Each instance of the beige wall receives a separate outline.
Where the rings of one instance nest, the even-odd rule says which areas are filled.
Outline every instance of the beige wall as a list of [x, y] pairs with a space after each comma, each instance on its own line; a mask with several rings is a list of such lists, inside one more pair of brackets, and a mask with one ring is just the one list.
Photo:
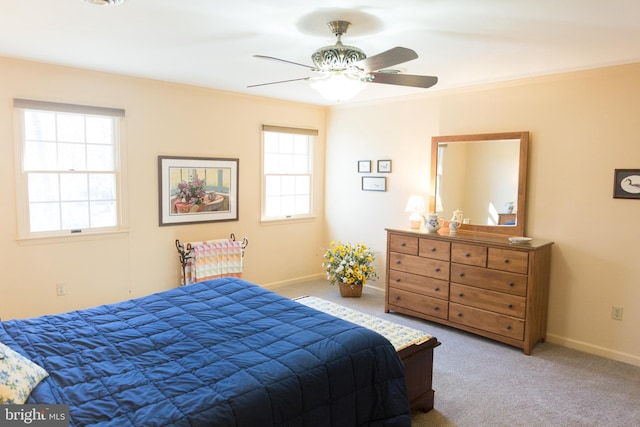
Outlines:
[[[408, 216], [403, 210], [410, 194], [427, 194], [430, 159], [430, 138], [435, 135], [521, 131], [531, 131], [528, 184], [527, 235], [554, 241], [547, 340], [635, 364], [640, 366], [640, 337], [636, 326], [640, 324], [640, 268], [638, 244], [640, 240], [640, 200], [612, 199], [614, 168], [640, 168], [640, 64], [636, 64], [546, 77], [455, 91], [433, 91], [426, 95], [366, 105], [348, 105], [332, 108], [327, 125], [327, 218], [330, 239], [357, 240], [370, 244], [384, 260], [385, 227], [406, 227]], [[388, 179], [388, 193], [361, 192], [355, 166], [356, 159], [393, 159], [393, 170]], [[611, 320], [611, 305], [624, 306], [623, 321]]]
[[[0, 180], [3, 184], [3, 207], [0, 211], [0, 257], [2, 269], [0, 284], [0, 316], [4, 319], [65, 311], [124, 299], [174, 287], [180, 283], [180, 267], [174, 242], [226, 237], [232, 232], [240, 239], [246, 236], [249, 240], [245, 261], [245, 278], [256, 283], [271, 285], [320, 273], [322, 237], [324, 230], [323, 184], [325, 124], [326, 108], [237, 95], [181, 85], [0, 58]], [[69, 238], [50, 241], [17, 241], [14, 181], [12, 98], [21, 98], [122, 108], [126, 109], [125, 154], [128, 179], [126, 203], [128, 208], [129, 232], [123, 235], [92, 238]], [[318, 216], [313, 220], [266, 225], [260, 222], [260, 130], [263, 123], [319, 129], [316, 169], [319, 193], [317, 202]], [[158, 227], [157, 155], [239, 158], [239, 221]], [[56, 283], [66, 283], [67, 296], [56, 297]]]
[[[611, 198], [614, 168], [640, 168], [640, 145], [635, 138], [640, 129], [640, 64], [573, 73], [455, 91], [432, 91], [425, 95], [384, 102], [338, 106], [326, 113], [324, 108], [236, 95], [193, 87], [0, 58], [0, 182], [5, 183], [4, 209], [0, 210], [0, 257], [3, 275], [0, 285], [0, 316], [4, 318], [34, 316], [120, 300], [176, 286], [179, 281], [179, 266], [173, 242], [225, 236], [231, 233], [251, 239], [245, 261], [246, 279], [269, 286], [320, 274], [321, 254], [329, 239], [366, 242], [378, 252], [379, 271], [384, 271], [385, 227], [406, 227], [409, 215], [403, 212], [409, 194], [428, 194], [430, 138], [435, 135], [529, 130], [531, 134], [527, 235], [554, 241], [552, 268], [548, 340], [640, 366], [640, 341], [635, 327], [640, 323], [640, 265], [638, 255], [640, 201]], [[129, 233], [120, 237], [39, 242], [16, 242], [12, 117], [12, 101], [15, 97], [122, 108], [126, 109]], [[264, 123], [320, 129], [320, 145], [327, 141], [325, 157], [318, 156], [318, 179], [325, 182], [326, 196], [321, 190], [316, 220], [268, 225], [259, 222], [260, 125]], [[157, 155], [182, 155], [240, 158], [240, 221], [158, 228], [157, 199]], [[388, 176], [388, 192], [362, 192], [356, 161], [392, 159], [393, 171]], [[611, 305], [624, 306], [623, 321], [611, 320]], [[68, 296], [55, 297], [55, 283], [66, 283]], [[382, 287], [383, 276], [372, 285]]]

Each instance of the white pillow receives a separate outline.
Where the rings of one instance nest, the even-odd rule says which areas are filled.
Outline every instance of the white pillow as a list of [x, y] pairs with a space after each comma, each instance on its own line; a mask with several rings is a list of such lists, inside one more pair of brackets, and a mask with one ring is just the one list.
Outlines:
[[48, 374], [44, 369], [8, 347], [0, 342], [0, 404], [21, 404], [25, 403], [31, 392]]

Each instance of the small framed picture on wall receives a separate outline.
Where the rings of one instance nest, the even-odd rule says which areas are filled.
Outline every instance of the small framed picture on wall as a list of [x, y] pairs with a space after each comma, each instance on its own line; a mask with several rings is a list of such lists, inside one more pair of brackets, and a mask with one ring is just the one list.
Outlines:
[[368, 176], [362, 176], [362, 191], [379, 191], [386, 192], [386, 177]]
[[358, 163], [358, 172], [361, 173], [371, 173], [371, 160], [359, 160]]
[[614, 172], [614, 185], [613, 198], [640, 199], [640, 169], [616, 169]]
[[377, 165], [377, 172], [380, 173], [391, 173], [392, 165], [392, 161], [390, 160], [378, 160]]

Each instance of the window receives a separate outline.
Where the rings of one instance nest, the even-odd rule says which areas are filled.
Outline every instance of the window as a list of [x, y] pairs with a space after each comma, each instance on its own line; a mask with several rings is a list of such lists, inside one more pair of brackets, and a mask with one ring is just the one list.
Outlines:
[[124, 114], [123, 110], [14, 99], [14, 105], [17, 115], [20, 163], [16, 169], [18, 174], [17, 185], [19, 237], [36, 237], [57, 236], [88, 231], [114, 231], [122, 227], [120, 186], [121, 182], [120, 163], [120, 122]]
[[314, 142], [318, 132], [313, 130], [268, 126], [264, 125], [263, 130], [263, 173], [262, 220], [273, 220], [308, 217], [313, 215], [313, 162]]

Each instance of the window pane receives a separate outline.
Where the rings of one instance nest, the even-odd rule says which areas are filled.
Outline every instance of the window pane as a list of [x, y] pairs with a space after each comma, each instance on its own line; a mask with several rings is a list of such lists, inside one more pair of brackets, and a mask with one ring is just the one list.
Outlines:
[[111, 174], [91, 174], [89, 177], [89, 185], [90, 191], [89, 200], [115, 200], [116, 196], [116, 184], [115, 175]]
[[271, 217], [279, 216], [280, 214], [280, 197], [267, 197], [266, 199], [265, 214], [266, 216]]
[[57, 113], [57, 140], [67, 142], [85, 142], [85, 137], [84, 116], [76, 114], [69, 114]]
[[30, 173], [28, 176], [28, 194], [30, 203], [37, 202], [42, 202], [59, 201], [59, 191], [58, 174], [52, 173], [49, 174], [45, 173]]
[[295, 135], [294, 140], [294, 153], [296, 154], [308, 156], [308, 144], [309, 136], [303, 135]]
[[297, 198], [296, 196], [296, 201], [295, 214], [298, 215], [305, 215], [310, 213], [310, 200], [308, 196], [298, 196]]
[[284, 215], [293, 215], [295, 212], [295, 197], [293, 196], [285, 196], [281, 197], [281, 214]]
[[296, 178], [296, 188], [295, 193], [299, 195], [309, 195], [310, 193], [310, 177], [308, 176], [299, 176], [297, 177]]
[[88, 202], [66, 202], [61, 204], [62, 229], [68, 230], [71, 229], [78, 229], [87, 228], [90, 226], [89, 217], [89, 206]]
[[86, 119], [86, 142], [89, 144], [107, 144], [111, 145], [113, 142], [113, 122], [111, 118], [103, 117], [96, 117], [88, 116]]
[[29, 203], [30, 231], [34, 232], [38, 232], [56, 230], [60, 230], [60, 207], [59, 203]]
[[266, 195], [269, 196], [280, 195], [281, 179], [279, 176], [267, 176], [266, 178], [265, 187]]
[[103, 201], [99, 202], [92, 202], [90, 206], [91, 227], [109, 227], [117, 225], [116, 204], [115, 201]]
[[25, 127], [24, 131], [26, 140], [56, 141], [55, 113], [39, 111], [25, 111], [24, 115]]
[[282, 154], [279, 156], [278, 169], [278, 173], [284, 174], [287, 173], [292, 173], [293, 171], [293, 157], [290, 155]]
[[57, 170], [57, 144], [30, 140], [25, 142], [24, 155], [24, 171], [37, 170]]
[[278, 145], [279, 147], [278, 140], [279, 134], [270, 132], [265, 132], [264, 135], [264, 152], [267, 153], [277, 153], [278, 151]]
[[303, 173], [307, 173], [308, 171], [308, 157], [306, 156], [296, 155], [292, 157], [292, 173], [302, 174]]
[[281, 153], [293, 153], [293, 135], [289, 134], [280, 134], [280, 138], [279, 151]]
[[88, 200], [88, 178], [87, 174], [61, 174], [60, 179], [60, 197], [62, 201], [84, 201]]
[[87, 145], [87, 170], [102, 171], [110, 171], [114, 170], [114, 165], [113, 150], [111, 146], [103, 145]]
[[85, 144], [80, 144], [58, 143], [58, 170], [77, 170], [79, 171], [86, 170], [86, 157]]
[[269, 174], [278, 173], [279, 171], [278, 165], [279, 157], [277, 154], [265, 154], [264, 157], [264, 172], [265, 174]]
[[292, 176], [284, 176], [280, 179], [282, 180], [281, 189], [281, 194], [284, 195], [291, 195], [295, 194], [295, 185], [296, 177]]

